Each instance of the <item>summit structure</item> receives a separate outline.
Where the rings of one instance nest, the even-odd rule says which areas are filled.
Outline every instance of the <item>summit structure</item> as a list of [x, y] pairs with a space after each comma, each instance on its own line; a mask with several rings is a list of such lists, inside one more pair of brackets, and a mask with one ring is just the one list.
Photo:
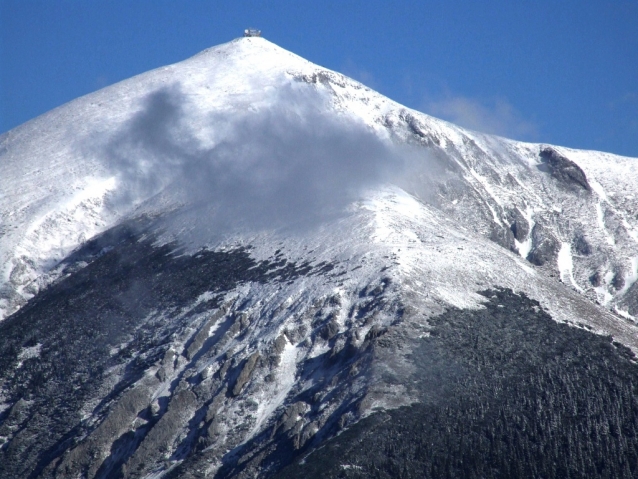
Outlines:
[[247, 28], [249, 29], [244, 30], [244, 37], [261, 37], [261, 30], [256, 29], [252, 28]]

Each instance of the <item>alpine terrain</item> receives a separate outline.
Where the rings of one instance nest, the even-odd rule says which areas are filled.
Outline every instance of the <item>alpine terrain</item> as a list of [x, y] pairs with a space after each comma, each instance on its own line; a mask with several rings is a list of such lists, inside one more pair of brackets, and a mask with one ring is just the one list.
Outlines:
[[0, 478], [638, 478], [638, 251], [638, 159], [548, 145], [524, 143], [470, 131], [407, 108], [338, 73], [319, 67], [261, 38], [246, 37], [212, 48], [180, 63], [156, 69], [72, 101], [0, 136]]

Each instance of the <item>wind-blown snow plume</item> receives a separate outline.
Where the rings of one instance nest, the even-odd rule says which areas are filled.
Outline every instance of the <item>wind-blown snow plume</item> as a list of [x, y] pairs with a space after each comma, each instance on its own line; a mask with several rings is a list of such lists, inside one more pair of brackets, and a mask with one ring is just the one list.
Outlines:
[[104, 155], [118, 179], [117, 202], [129, 203], [160, 193], [169, 186], [181, 196], [171, 200], [193, 207], [197, 214], [211, 215], [214, 230], [255, 229], [279, 227], [305, 227], [339, 213], [365, 189], [384, 181], [402, 171], [405, 160], [389, 142], [384, 142], [368, 126], [329, 114], [322, 96], [291, 85], [283, 91], [266, 95], [266, 105], [241, 111], [212, 112], [202, 124], [194, 124], [188, 114], [189, 99], [176, 87], [162, 89], [148, 96], [142, 109], [99, 149], [98, 155]]

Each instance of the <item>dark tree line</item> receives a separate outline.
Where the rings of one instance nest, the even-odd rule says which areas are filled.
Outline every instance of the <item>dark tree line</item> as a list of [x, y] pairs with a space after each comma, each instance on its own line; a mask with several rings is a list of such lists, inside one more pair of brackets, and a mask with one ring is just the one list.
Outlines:
[[479, 478], [483, 479], [558, 478], [638, 478], [638, 368], [629, 349], [607, 337], [596, 335], [582, 328], [556, 323], [531, 300], [508, 291], [484, 292], [488, 300], [485, 311], [452, 310], [432, 320], [431, 336], [423, 339], [413, 356], [418, 371], [414, 377], [422, 398], [421, 403], [395, 410], [377, 413], [363, 420], [306, 458], [304, 464], [295, 463], [275, 477], [282, 478]]

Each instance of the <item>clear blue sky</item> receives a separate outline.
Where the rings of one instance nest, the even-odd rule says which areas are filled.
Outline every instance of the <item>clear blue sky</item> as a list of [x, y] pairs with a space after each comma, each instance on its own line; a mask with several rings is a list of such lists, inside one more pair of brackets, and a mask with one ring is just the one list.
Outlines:
[[0, 0], [0, 133], [72, 99], [141, 72], [187, 58], [205, 48], [232, 40], [250, 25], [262, 29], [265, 37], [313, 62], [347, 74], [407, 106], [474, 128], [523, 140], [545, 142], [580, 148], [603, 150], [638, 157], [638, 0], [600, 1], [596, 0], [392, 1], [267, 1], [59, 0]]

